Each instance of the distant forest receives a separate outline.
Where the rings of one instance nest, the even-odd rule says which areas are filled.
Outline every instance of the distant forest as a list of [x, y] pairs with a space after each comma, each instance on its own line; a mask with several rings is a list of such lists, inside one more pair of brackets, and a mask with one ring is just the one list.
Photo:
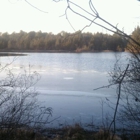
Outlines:
[[28, 33], [23, 31], [18, 32], [20, 33], [14, 33], [10, 34], [6, 33], [1, 33], [0, 36], [0, 51], [66, 51], [79, 52], [102, 51], [106, 50], [117, 51], [124, 51], [126, 47], [127, 43], [123, 38], [115, 34], [112, 35], [100, 33], [91, 34], [93, 33], [83, 33], [80, 31], [73, 33], [68, 33], [63, 31], [55, 35], [51, 33], [46, 33], [40, 32], [42, 31], [36, 32], [32, 31]]

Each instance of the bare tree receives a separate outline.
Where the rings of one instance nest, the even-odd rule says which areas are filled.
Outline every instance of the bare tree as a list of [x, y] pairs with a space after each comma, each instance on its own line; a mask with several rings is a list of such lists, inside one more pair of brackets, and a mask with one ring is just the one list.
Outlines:
[[44, 106], [43, 106], [38, 102], [37, 97], [38, 94], [34, 87], [40, 78], [39, 74], [36, 72], [31, 72], [29, 68], [28, 72], [26, 69], [23, 73], [17, 75], [13, 74], [10, 69], [7, 76], [7, 77], [0, 81], [0, 139], [14, 139], [19, 131], [25, 131], [30, 132], [31, 130], [34, 134], [38, 132], [43, 132], [47, 127], [48, 122], [49, 124], [49, 118], [52, 114], [52, 108]]

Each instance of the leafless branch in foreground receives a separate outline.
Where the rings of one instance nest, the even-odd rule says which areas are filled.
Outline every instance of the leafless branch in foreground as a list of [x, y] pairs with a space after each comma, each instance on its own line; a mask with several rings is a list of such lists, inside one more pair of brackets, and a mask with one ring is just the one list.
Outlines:
[[47, 12], [42, 10], [35, 6], [27, 0], [25, 0], [26, 3], [35, 9], [39, 11], [45, 13], [49, 13]]
[[38, 73], [35, 72], [31, 73], [30, 70], [22, 74], [18, 74], [16, 77], [10, 70], [8, 76], [8, 77], [3, 80], [0, 81], [0, 132], [0, 138], [2, 135], [4, 129], [4, 133], [7, 134], [6, 138], [12, 139], [12, 133], [16, 133], [21, 130], [25, 131], [29, 131], [31, 130], [36, 133], [36, 132], [40, 132], [41, 133], [45, 130], [47, 129], [47, 124], [48, 124], [56, 119], [50, 120], [51, 115], [52, 117], [52, 109], [53, 108], [40, 105], [37, 98], [38, 93], [35, 89], [34, 87], [40, 78], [38, 74]]

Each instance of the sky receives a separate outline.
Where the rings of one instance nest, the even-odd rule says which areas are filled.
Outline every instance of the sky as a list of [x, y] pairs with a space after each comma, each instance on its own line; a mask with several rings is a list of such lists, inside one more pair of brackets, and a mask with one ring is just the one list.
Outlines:
[[[70, 25], [64, 14], [67, 6], [66, 0], [62, 0], [59, 2], [55, 2], [52, 0], [28, 0], [29, 4], [24, 0], [0, 0], [0, 32], [4, 33], [5, 32], [11, 33], [16, 32], [20, 32], [20, 30], [22, 30], [27, 32], [34, 31], [51, 32], [55, 34], [62, 32], [60, 31], [72, 32], [70, 33], [80, 30], [84, 27], [90, 23], [90, 22], [79, 16], [73, 13], [69, 10], [67, 12], [67, 17], [72, 25]], [[132, 32], [137, 25], [140, 25], [140, 3], [136, 0], [92, 0], [93, 3], [100, 16], [119, 28], [128, 34], [132, 33]], [[109, 33], [107, 30], [97, 26], [97, 25], [92, 24], [91, 26], [83, 30], [83, 32], [89, 32], [94, 33], [98, 32]], [[88, 1], [89, 0], [71, 0], [85, 9], [90, 12], [92, 12], [89, 8]], [[75, 7], [71, 7], [78, 12], [83, 13]], [[42, 12], [34, 8], [35, 7], [36, 7], [46, 12]], [[88, 17], [87, 13], [84, 15]], [[34, 5], [33, 8], [30, 4]], [[89, 18], [93, 19], [93, 16]]]

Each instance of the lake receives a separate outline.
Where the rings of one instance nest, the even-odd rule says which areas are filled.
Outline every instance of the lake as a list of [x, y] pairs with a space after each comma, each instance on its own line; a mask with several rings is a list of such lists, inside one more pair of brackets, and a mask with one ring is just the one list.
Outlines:
[[[12, 72], [16, 74], [22, 72], [24, 68], [24, 70], [36, 71], [40, 74], [41, 78], [35, 86], [37, 91], [39, 92], [38, 100], [46, 106], [53, 108], [53, 115], [51, 119], [56, 118], [60, 116], [60, 118], [49, 124], [51, 127], [56, 126], [68, 125], [70, 124], [79, 123], [84, 126], [88, 126], [91, 122], [97, 124], [102, 123], [103, 119], [106, 115], [112, 114], [114, 112], [110, 108], [105, 102], [109, 100], [114, 103], [116, 103], [116, 92], [115, 88], [104, 88], [97, 90], [93, 90], [95, 89], [109, 84], [108, 79], [110, 78], [108, 73], [112, 71], [115, 63], [118, 59], [121, 59], [122, 66], [127, 64], [126, 58], [130, 56], [129, 53], [123, 52], [113, 53], [115, 52], [101, 52], [99, 53], [24, 53], [28, 55], [16, 56], [0, 57], [0, 62], [2, 66], [6, 65], [8, 63], [12, 62], [8, 67]], [[1, 76], [5, 76], [3, 71]]]

